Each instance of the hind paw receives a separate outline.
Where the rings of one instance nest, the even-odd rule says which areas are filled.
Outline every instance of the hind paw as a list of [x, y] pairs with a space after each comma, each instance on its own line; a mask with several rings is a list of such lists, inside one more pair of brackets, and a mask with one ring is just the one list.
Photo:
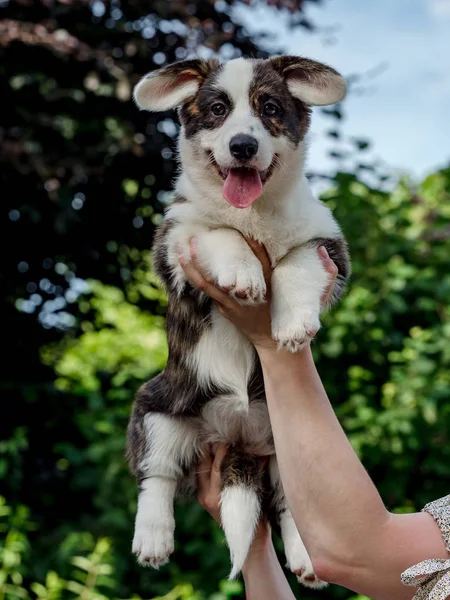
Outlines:
[[308, 553], [301, 540], [300, 536], [297, 534], [294, 541], [290, 543], [287, 547], [285, 546], [287, 561], [287, 567], [296, 575], [299, 582], [306, 587], [314, 589], [320, 589], [326, 587], [327, 583], [318, 578], [314, 571], [312, 563]]
[[136, 556], [139, 563], [143, 566], [150, 566], [157, 569], [167, 563], [174, 549], [174, 528], [170, 523], [164, 524], [148, 521], [136, 525], [132, 547], [132, 551]]
[[293, 571], [297, 578], [298, 582], [306, 587], [314, 589], [321, 589], [327, 586], [327, 583], [319, 579], [312, 568], [311, 564], [311, 568], [307, 567], [301, 567]]

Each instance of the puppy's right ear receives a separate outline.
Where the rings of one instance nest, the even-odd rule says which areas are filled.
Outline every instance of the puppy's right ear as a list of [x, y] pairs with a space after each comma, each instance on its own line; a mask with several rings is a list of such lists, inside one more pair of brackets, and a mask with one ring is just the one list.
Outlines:
[[151, 111], [163, 111], [175, 108], [196, 95], [201, 83], [218, 68], [219, 64], [218, 60], [210, 60], [192, 59], [172, 64], [152, 72], [145, 76], [134, 88], [134, 98], [139, 108]]

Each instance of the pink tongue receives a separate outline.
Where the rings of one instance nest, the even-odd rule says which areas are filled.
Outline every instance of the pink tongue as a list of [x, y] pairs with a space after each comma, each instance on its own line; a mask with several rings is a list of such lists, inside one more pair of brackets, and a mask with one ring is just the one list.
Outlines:
[[231, 169], [225, 181], [223, 188], [223, 197], [232, 205], [237, 208], [245, 208], [251, 205], [262, 193], [262, 184], [259, 172], [255, 169]]

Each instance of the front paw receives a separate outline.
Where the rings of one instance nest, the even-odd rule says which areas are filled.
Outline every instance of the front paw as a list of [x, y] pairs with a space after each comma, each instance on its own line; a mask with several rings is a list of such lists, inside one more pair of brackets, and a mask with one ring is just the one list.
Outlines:
[[278, 348], [294, 352], [298, 352], [306, 346], [310, 344], [320, 328], [320, 323], [319, 316], [314, 310], [297, 310], [294, 315], [288, 311], [274, 318], [272, 326], [272, 334], [273, 338], [278, 344]]
[[156, 569], [165, 564], [169, 561], [169, 557], [172, 553], [174, 549], [174, 521], [169, 519], [165, 522], [143, 521], [136, 523], [135, 531], [132, 546], [132, 551], [136, 556], [139, 563], [143, 566], [151, 566]]
[[261, 265], [257, 264], [234, 267], [228, 266], [219, 271], [216, 278], [218, 286], [231, 295], [241, 304], [260, 304], [265, 301], [266, 291], [266, 285]]

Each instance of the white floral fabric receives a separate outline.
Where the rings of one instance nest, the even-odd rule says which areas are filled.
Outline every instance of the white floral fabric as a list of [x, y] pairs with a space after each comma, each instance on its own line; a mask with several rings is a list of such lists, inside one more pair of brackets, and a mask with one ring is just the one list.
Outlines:
[[[450, 595], [450, 559], [427, 559], [407, 569], [401, 576], [402, 582], [406, 585], [418, 587], [418, 591], [412, 600], [446, 600]], [[442, 533], [447, 551], [450, 555], [450, 495], [425, 505], [423, 510], [433, 516]]]

